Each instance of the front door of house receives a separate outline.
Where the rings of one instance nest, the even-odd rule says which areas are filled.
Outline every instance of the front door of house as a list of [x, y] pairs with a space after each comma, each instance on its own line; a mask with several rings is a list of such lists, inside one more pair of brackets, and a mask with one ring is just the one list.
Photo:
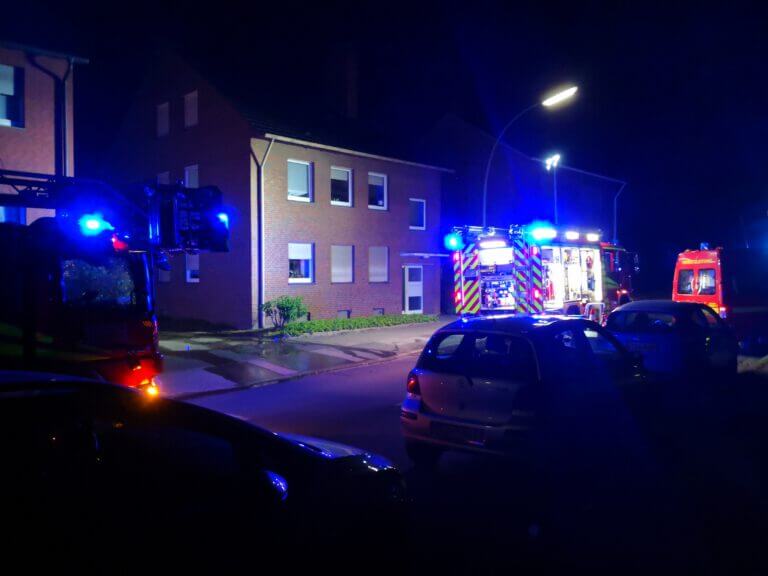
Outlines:
[[418, 314], [423, 313], [423, 266], [413, 266], [409, 265], [404, 267], [404, 308], [403, 312], [407, 314]]

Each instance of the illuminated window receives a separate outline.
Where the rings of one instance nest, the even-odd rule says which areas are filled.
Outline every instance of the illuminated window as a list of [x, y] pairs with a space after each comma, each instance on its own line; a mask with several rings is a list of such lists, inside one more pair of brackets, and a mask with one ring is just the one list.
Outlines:
[[288, 199], [296, 201], [308, 202], [312, 202], [312, 171], [310, 162], [291, 160], [287, 160], [287, 177]]
[[426, 200], [415, 198], [409, 198], [409, 228], [412, 230], [426, 230]]
[[0, 126], [24, 127], [24, 69], [0, 64]]
[[198, 92], [196, 90], [189, 93], [184, 96], [184, 126], [188, 128], [197, 125], [198, 121]]
[[169, 102], [164, 102], [156, 106], [156, 133], [157, 137], [163, 137], [169, 135], [170, 117]]
[[200, 269], [199, 254], [185, 254], [185, 263], [186, 283], [200, 283]]
[[313, 244], [309, 243], [288, 243], [289, 261], [289, 283], [312, 283], [314, 270], [313, 255], [314, 255]]
[[388, 282], [388, 272], [389, 268], [388, 253], [388, 247], [383, 247], [371, 246], [369, 249], [369, 282], [374, 283], [379, 283]]
[[368, 205], [369, 209], [387, 210], [388, 207], [387, 176], [383, 174], [372, 173], [368, 173]]
[[693, 294], [694, 272], [692, 269], [681, 269], [678, 274], [677, 292], [680, 294]]
[[698, 294], [703, 295], [714, 295], [716, 292], [716, 273], [715, 269], [700, 269], [698, 277]]
[[354, 254], [353, 246], [331, 246], [331, 283], [352, 283], [354, 278], [353, 268]]
[[335, 205], [344, 206], [352, 206], [352, 173], [350, 169], [343, 168], [331, 167], [331, 203]]
[[197, 188], [199, 185], [199, 168], [197, 164], [185, 167], [184, 172], [184, 183], [185, 187], [190, 188]]

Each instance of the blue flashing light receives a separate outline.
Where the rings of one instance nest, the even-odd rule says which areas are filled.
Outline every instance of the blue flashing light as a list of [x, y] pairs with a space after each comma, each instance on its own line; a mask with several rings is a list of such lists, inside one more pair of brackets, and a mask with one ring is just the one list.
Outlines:
[[555, 238], [557, 236], [557, 232], [554, 228], [547, 226], [537, 226], [529, 229], [529, 233], [533, 240], [536, 241], [550, 240]]
[[227, 213], [222, 212], [217, 214], [217, 217], [220, 222], [222, 222], [227, 229], [229, 228], [229, 217]]
[[455, 251], [460, 250], [464, 248], [464, 243], [463, 239], [461, 235], [457, 233], [448, 233], [444, 238], [444, 244], [447, 250]]
[[275, 489], [278, 493], [281, 501], [285, 501], [288, 496], [288, 483], [286, 479], [280, 475], [274, 472], [270, 471], [266, 471], [267, 477], [269, 478], [270, 482]]
[[104, 219], [101, 213], [94, 213], [92, 214], [84, 214], [78, 221], [81, 233], [86, 236], [96, 236], [106, 230], [114, 230], [113, 225]]

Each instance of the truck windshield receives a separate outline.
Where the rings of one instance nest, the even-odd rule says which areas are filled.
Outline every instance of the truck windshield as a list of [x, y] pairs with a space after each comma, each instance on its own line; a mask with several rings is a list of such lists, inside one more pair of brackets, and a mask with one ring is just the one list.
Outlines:
[[144, 291], [141, 286], [141, 276], [134, 273], [134, 266], [129, 256], [112, 256], [96, 262], [75, 258], [62, 260], [62, 299], [64, 304], [73, 307], [93, 307], [115, 309], [135, 308], [141, 304], [140, 292]]

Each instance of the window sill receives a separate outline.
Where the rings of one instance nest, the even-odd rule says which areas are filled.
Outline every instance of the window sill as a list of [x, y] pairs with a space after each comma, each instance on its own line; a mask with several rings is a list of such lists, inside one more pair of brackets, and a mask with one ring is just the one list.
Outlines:
[[289, 194], [286, 198], [290, 201], [308, 203], [312, 203], [312, 198], [310, 197], [305, 197], [293, 196]]
[[352, 203], [350, 202], [343, 202], [330, 200], [330, 204], [334, 206], [347, 207], [352, 207]]
[[368, 209], [382, 211], [387, 211], [387, 206], [377, 206], [368, 204]]
[[289, 279], [288, 282], [290, 284], [312, 284], [314, 280], [307, 278], [308, 279], [299, 278]]
[[418, 231], [425, 231], [426, 229], [426, 227], [419, 227], [409, 226], [409, 230]]

